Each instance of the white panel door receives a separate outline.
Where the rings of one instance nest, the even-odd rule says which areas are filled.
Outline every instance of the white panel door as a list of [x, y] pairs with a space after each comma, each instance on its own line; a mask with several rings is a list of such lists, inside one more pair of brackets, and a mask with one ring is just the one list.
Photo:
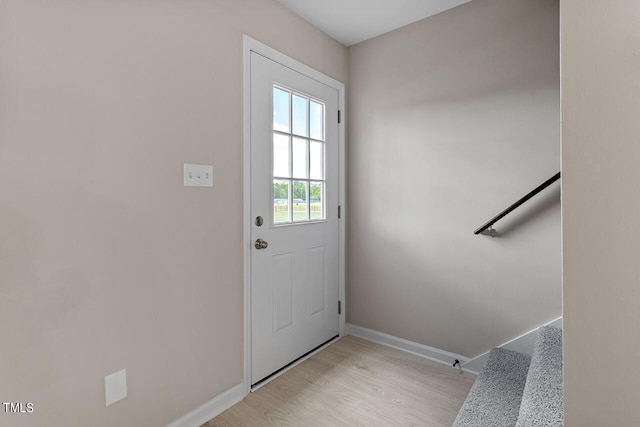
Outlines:
[[339, 297], [338, 154], [338, 91], [256, 53], [251, 52], [251, 218], [252, 224], [251, 287], [251, 381], [254, 385], [293, 361], [339, 334], [338, 301]]

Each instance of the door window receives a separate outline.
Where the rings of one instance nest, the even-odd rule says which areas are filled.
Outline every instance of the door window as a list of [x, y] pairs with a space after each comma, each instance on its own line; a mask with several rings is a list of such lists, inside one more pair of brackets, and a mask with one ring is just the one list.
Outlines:
[[318, 100], [274, 84], [273, 90], [272, 153], [273, 215], [273, 224], [284, 224], [299, 223], [323, 220], [326, 218], [325, 193], [326, 186], [325, 177], [325, 104]]

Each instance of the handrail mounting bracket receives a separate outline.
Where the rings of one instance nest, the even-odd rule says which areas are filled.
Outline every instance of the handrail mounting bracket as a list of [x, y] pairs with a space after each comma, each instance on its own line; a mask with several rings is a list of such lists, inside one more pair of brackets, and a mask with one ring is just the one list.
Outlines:
[[492, 227], [490, 225], [490, 227], [480, 232], [479, 234], [490, 236], [490, 237], [495, 238], [498, 234], [496, 230]]

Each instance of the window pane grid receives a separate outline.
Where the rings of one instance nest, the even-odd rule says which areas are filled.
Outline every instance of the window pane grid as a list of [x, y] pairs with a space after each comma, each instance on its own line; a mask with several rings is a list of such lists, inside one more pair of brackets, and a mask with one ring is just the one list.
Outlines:
[[321, 139], [310, 138], [294, 134], [293, 134], [283, 131], [275, 130], [274, 128], [273, 133], [275, 135], [281, 135], [289, 137], [290, 136], [301, 139], [306, 139], [310, 141], [315, 142], [324, 143], [325, 141]]
[[282, 224], [301, 223], [324, 220], [326, 211], [325, 201], [326, 181], [325, 177], [324, 104], [305, 95], [274, 85], [273, 90], [274, 101], [273, 106], [273, 166], [272, 170], [273, 190], [274, 224]]

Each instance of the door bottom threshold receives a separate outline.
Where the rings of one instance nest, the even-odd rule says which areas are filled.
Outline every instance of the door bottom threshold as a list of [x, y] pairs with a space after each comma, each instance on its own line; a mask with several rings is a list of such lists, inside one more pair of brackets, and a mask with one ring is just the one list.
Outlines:
[[255, 391], [286, 372], [304, 361], [330, 345], [340, 338], [340, 336], [336, 335], [318, 346], [314, 348], [288, 364], [274, 372], [266, 377], [251, 385], [251, 392]]

